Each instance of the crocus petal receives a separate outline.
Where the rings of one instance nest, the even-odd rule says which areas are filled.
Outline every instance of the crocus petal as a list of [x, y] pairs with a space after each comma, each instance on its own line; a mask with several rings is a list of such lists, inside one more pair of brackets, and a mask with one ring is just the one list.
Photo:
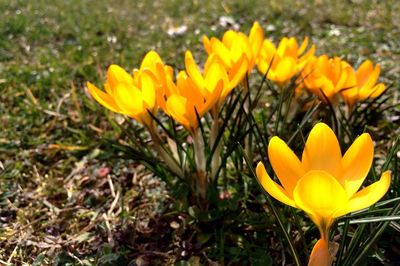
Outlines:
[[339, 179], [342, 175], [341, 159], [342, 159], [340, 147], [337, 139], [334, 132], [326, 124], [322, 123], [317, 123], [313, 128], [310, 133], [306, 142], [304, 150], [302, 156], [302, 163], [305, 171], [312, 170], [321, 170], [325, 171], [335, 177]]
[[225, 67], [230, 68], [231, 66], [231, 58], [230, 51], [225, 47], [223, 43], [218, 40], [213, 38], [211, 43], [213, 52], [217, 53], [219, 56], [219, 57], [223, 62], [225, 66]]
[[295, 203], [293, 200], [284, 189], [284, 188], [279, 185], [271, 179], [266, 171], [264, 166], [262, 162], [259, 162], [257, 166], [256, 171], [257, 177], [264, 189], [266, 191], [273, 197], [279, 201], [290, 206], [295, 207], [296, 207]]
[[231, 48], [233, 43], [234, 43], [235, 39], [237, 39], [238, 33], [232, 30], [229, 30], [225, 32], [222, 39], [222, 42], [228, 49]]
[[[315, 170], [307, 173], [299, 180], [293, 192], [293, 196], [296, 206], [308, 213], [310, 213], [319, 218], [325, 223], [330, 224], [338, 211], [346, 208], [347, 204], [347, 195], [343, 188], [337, 180], [336, 178], [324, 171], [315, 171]], [[324, 227], [321, 223], [316, 225], [320, 228]]]
[[298, 69], [299, 70], [303, 69], [306, 63], [312, 59], [314, 55], [315, 51], [315, 45], [312, 45], [310, 49], [303, 55], [299, 58]]
[[362, 88], [368, 89], [367, 90], [373, 87], [376, 83], [379, 77], [380, 71], [380, 66], [378, 63], [377, 66], [372, 71], [366, 79], [364, 84], [360, 84], [358, 85]]
[[233, 64], [232, 67], [229, 72], [229, 78], [230, 82], [226, 93], [224, 90], [223, 95], [227, 96], [225, 95], [240, 83], [243, 79], [247, 71], [248, 67], [248, 62], [245, 56], [243, 55], [242, 54], [242, 58]]
[[265, 39], [260, 50], [260, 56], [259, 63], [264, 63], [262, 64], [266, 66], [260, 66], [259, 64], [259, 69], [264, 75], [267, 70], [269, 65], [272, 64], [272, 60], [275, 56], [276, 58], [276, 49], [275, 45], [270, 41], [271, 40]]
[[305, 37], [301, 45], [298, 50], [298, 55], [301, 56], [304, 52], [308, 45], [308, 37]]
[[142, 70], [146, 68], [147, 68], [154, 72], [156, 71], [156, 63], [162, 63], [162, 61], [159, 55], [154, 51], [149, 51], [145, 56], [143, 60], [142, 61], [140, 68]]
[[218, 83], [221, 81], [223, 82], [223, 87], [227, 87], [228, 83], [229, 83], [227, 74], [225, 69], [222, 64], [222, 61], [221, 63], [217, 60], [215, 60], [209, 67], [208, 71], [205, 74], [205, 88], [209, 93], [213, 93], [214, 92], [216, 88]]
[[283, 37], [280, 41], [277, 47], [277, 53], [280, 57], [284, 57], [285, 56], [285, 52], [287, 45], [287, 44], [289, 40], [287, 37]]
[[255, 58], [257, 56], [262, 45], [264, 38], [264, 34], [263, 30], [260, 26], [258, 22], [256, 22], [258, 21], [254, 22], [249, 34], [249, 41], [253, 55]]
[[[237, 38], [236, 41], [233, 42], [231, 47], [230, 48], [230, 53], [231, 63], [236, 62], [241, 59], [242, 55], [245, 55], [249, 60], [251, 55], [250, 53], [250, 49], [249, 44], [247, 38], [244, 34], [240, 33], [241, 34], [237, 34]], [[230, 65], [229, 69], [231, 67]]]
[[375, 98], [381, 95], [385, 90], [385, 85], [382, 83], [380, 83], [378, 84], [370, 90], [363, 92], [365, 91], [360, 92], [360, 98], [364, 99], [371, 98]]
[[[202, 94], [203, 90], [200, 88], [198, 88], [191, 78], [187, 76], [186, 72], [184, 71], [180, 71], [177, 76], [177, 88], [179, 93], [178, 94], [186, 99], [186, 105], [198, 106], [197, 107], [197, 108], [203, 104], [204, 104], [204, 94]], [[194, 109], [190, 107], [190, 111], [188, 108], [187, 112], [190, 112]]]
[[108, 109], [114, 112], [119, 112], [119, 108], [116, 104], [113, 98], [109, 95], [105, 93], [89, 82], [87, 82], [87, 86], [90, 93], [93, 97], [95, 100]]
[[155, 78], [153, 74], [148, 70], [144, 70], [141, 75], [141, 85], [142, 95], [143, 99], [150, 111], [155, 107], [156, 101], [156, 81], [153, 79]]
[[205, 103], [203, 100], [202, 109], [198, 110], [198, 109], [196, 110], [202, 114], [200, 116], [204, 115], [204, 113], [208, 112], [214, 105], [219, 104], [219, 102], [223, 100], [222, 98], [221, 100], [221, 94], [223, 90], [224, 86], [224, 83], [222, 79], [220, 79], [216, 85], [211, 93], [205, 100]]
[[381, 176], [380, 180], [366, 187], [358, 192], [349, 200], [348, 207], [345, 213], [342, 212], [342, 215], [351, 212], [357, 211], [368, 207], [372, 205], [381, 199], [385, 195], [389, 188], [391, 180], [391, 171], [386, 171]]
[[358, 84], [360, 86], [362, 86], [368, 78], [371, 73], [373, 70], [373, 65], [371, 61], [369, 60], [365, 60], [360, 66], [357, 70], [356, 73]]
[[207, 53], [210, 54], [212, 51], [211, 43], [208, 37], [204, 35], [203, 34], [202, 39], [203, 45]]
[[343, 70], [342, 59], [338, 57], [334, 57], [333, 59], [329, 59], [329, 68], [330, 68], [327, 74], [328, 74], [329, 79], [333, 81], [333, 82], [339, 90], [342, 88], [342, 84], [346, 81], [346, 76], [343, 76]]
[[280, 139], [279, 137], [275, 136], [270, 140], [268, 148], [268, 155], [273, 169], [279, 180], [289, 195], [292, 196], [295, 187], [297, 182], [305, 173], [302, 165], [298, 158], [291, 149], [287, 146], [285, 142]]
[[199, 88], [203, 88], [205, 85], [205, 83], [202, 75], [199, 69], [194, 60], [191, 52], [190, 51], [186, 51], [185, 56], [185, 64], [186, 70], [188, 74], [194, 82]]
[[314, 246], [310, 256], [310, 260], [309, 261], [308, 266], [330, 266], [331, 264], [331, 256], [329, 251], [329, 247], [327, 242], [325, 239], [321, 239], [317, 241], [317, 242]]
[[364, 100], [370, 98], [375, 98], [379, 96], [385, 89], [385, 85], [382, 83], [379, 84], [375, 86], [375, 83], [371, 83], [370, 85], [365, 85], [359, 89], [359, 100]]
[[343, 176], [340, 182], [344, 187], [346, 191], [349, 198], [353, 196], [353, 194], [357, 192], [367, 175], [370, 169], [373, 159], [374, 149], [372, 139], [368, 133], [364, 133], [356, 139], [347, 151], [343, 157], [342, 161], [343, 171]]
[[112, 89], [115, 87], [120, 83], [134, 84], [133, 83], [133, 79], [124, 69], [117, 65], [113, 65], [115, 64], [111, 65], [110, 66], [107, 71], [107, 81]]
[[187, 116], [186, 102], [187, 102], [186, 98], [174, 94], [169, 97], [166, 103], [166, 109], [167, 113], [171, 116], [177, 121], [187, 128], [191, 127], [190, 126], [190, 123], [186, 116]]
[[291, 57], [285, 57], [281, 59], [277, 65], [275, 70], [277, 75], [277, 82], [284, 83], [290, 80], [296, 73], [296, 61]]
[[140, 90], [132, 85], [130, 86], [126, 84], [121, 83], [116, 87], [115, 92], [115, 100], [117, 104], [125, 115], [131, 116], [135, 118], [138, 114], [148, 112], [144, 110], [143, 99], [142, 94]]
[[343, 84], [341, 89], [353, 88], [357, 86], [357, 80], [355, 72], [353, 68], [350, 65], [343, 68], [343, 72], [347, 73], [346, 74], [346, 79], [344, 83]]
[[297, 42], [295, 38], [291, 37], [292, 38], [289, 38], [286, 44], [286, 47], [284, 47], [283, 57], [287, 57], [296, 58], [298, 55], [298, 46]]

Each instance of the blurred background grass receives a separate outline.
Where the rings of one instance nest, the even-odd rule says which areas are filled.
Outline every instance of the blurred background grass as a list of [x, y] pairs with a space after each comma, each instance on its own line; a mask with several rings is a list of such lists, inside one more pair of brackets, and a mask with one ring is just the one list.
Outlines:
[[[355, 65], [368, 58], [382, 65], [381, 80], [387, 83], [398, 82], [400, 74], [400, 2], [396, 0], [349, 0], [331, 1], [325, 0], [303, 1], [290, 0], [240, 1], [160, 1], [96, 0], [14, 1], [0, 0], [0, 43], [0, 159], [5, 169], [0, 177], [1, 206], [0, 259], [4, 262], [19, 264], [30, 263], [93, 263], [101, 257], [103, 263], [120, 259], [112, 256], [111, 247], [121, 246], [120, 252], [124, 255], [124, 238], [138, 230], [151, 230], [151, 218], [169, 195], [158, 181], [148, 177], [135, 162], [119, 160], [100, 148], [99, 140], [104, 136], [118, 138], [121, 133], [115, 125], [117, 116], [106, 111], [87, 97], [84, 87], [86, 80], [101, 86], [107, 68], [112, 62], [130, 70], [137, 67], [144, 54], [151, 49], [156, 50], [167, 63], [177, 68], [183, 68], [183, 52], [188, 49], [193, 51], [198, 62], [205, 59], [200, 38], [203, 34], [220, 37], [225, 30], [234, 27], [247, 33], [254, 20], [259, 21], [267, 36], [277, 42], [282, 36], [311, 37], [317, 48], [317, 54], [326, 53], [343, 57]], [[111, 218], [102, 214], [109, 214], [119, 188], [121, 190], [120, 201], [132, 207], [129, 212], [121, 211]], [[160, 256], [173, 261], [173, 254], [167, 253]], [[131, 258], [140, 257], [141, 251], [137, 250]], [[394, 91], [394, 97], [398, 97], [398, 91]], [[145, 237], [137, 241], [147, 242]]]

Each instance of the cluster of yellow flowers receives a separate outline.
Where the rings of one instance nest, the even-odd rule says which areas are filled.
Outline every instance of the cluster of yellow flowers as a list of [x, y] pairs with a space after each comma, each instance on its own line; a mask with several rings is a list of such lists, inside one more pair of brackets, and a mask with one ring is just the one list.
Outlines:
[[[110, 110], [129, 116], [145, 126], [150, 132], [154, 132], [155, 127], [153, 119], [159, 108], [186, 128], [194, 138], [196, 155], [201, 152], [202, 145], [197, 137], [198, 119], [210, 111], [217, 126], [219, 111], [229, 93], [242, 82], [245, 77], [250, 74], [256, 65], [261, 73], [281, 87], [286, 86], [291, 81], [295, 83], [297, 95], [304, 91], [317, 95], [321, 101], [336, 104], [340, 95], [350, 110], [357, 102], [379, 96], [386, 89], [382, 83], [376, 84], [380, 73], [379, 63], [374, 67], [372, 62], [367, 60], [355, 71], [348, 62], [336, 57], [330, 59], [327, 55], [315, 56], [315, 45], [309, 47], [308, 37], [299, 46], [295, 38], [283, 38], [277, 47], [269, 40], [264, 38], [264, 32], [256, 21], [248, 34], [231, 30], [225, 32], [222, 39], [203, 37], [202, 41], [208, 57], [202, 69], [197, 65], [190, 51], [185, 53], [185, 70], [180, 70], [175, 78], [173, 68], [166, 65], [155, 51], [148, 52], [144, 58], [139, 69], [134, 69], [132, 75], [117, 65], [111, 65], [108, 70], [103, 92], [91, 83], [87, 83], [90, 94], [101, 104]], [[380, 199], [388, 190], [391, 177], [390, 172], [385, 172], [380, 180], [358, 192], [371, 167], [373, 156], [373, 143], [367, 132], [358, 137], [343, 157], [336, 136], [328, 126], [319, 122], [312, 130], [305, 145], [301, 161], [279, 137], [272, 137], [268, 149], [269, 160], [282, 186], [278, 184], [270, 178], [261, 162], [257, 165], [257, 175], [264, 189], [276, 199], [288, 205], [304, 210], [318, 227], [322, 237], [314, 248], [309, 265], [330, 265], [332, 259], [328, 249], [328, 232], [335, 218], [372, 205]], [[204, 159], [200, 155], [196, 161], [200, 170], [200, 183], [206, 182], [204, 178], [205, 164]]]
[[308, 90], [317, 95], [324, 102], [328, 101], [332, 104], [336, 104], [338, 95], [342, 96], [347, 106], [351, 110], [357, 102], [370, 98], [375, 98], [382, 94], [385, 89], [385, 87], [383, 83], [376, 84], [378, 78], [380, 73], [380, 65], [378, 64], [374, 67], [371, 61], [368, 60], [364, 61], [356, 71], [351, 67], [349, 63], [337, 57], [329, 58], [326, 54], [318, 57], [311, 57], [300, 74], [304, 81], [304, 85]]
[[139, 69], [135, 69], [131, 75], [117, 65], [110, 65], [107, 74], [107, 80], [104, 86], [105, 92], [99, 89], [88, 81], [87, 86], [91, 94], [97, 101], [110, 110], [130, 116], [147, 127], [151, 127], [152, 119], [148, 112], [155, 114], [159, 107], [191, 132], [197, 127], [197, 115], [201, 117], [211, 109], [218, 110], [231, 90], [239, 84], [246, 74], [250, 74], [256, 64], [260, 72], [279, 85], [284, 86], [297, 75], [298, 92], [304, 89], [316, 95], [324, 102], [336, 103], [340, 94], [350, 109], [359, 101], [379, 96], [385, 89], [384, 83], [376, 84], [380, 71], [379, 63], [374, 67], [371, 61], [367, 60], [355, 71], [350, 64], [338, 57], [330, 58], [326, 55], [316, 57], [314, 44], [307, 51], [308, 37], [299, 46], [295, 38], [283, 38], [277, 47], [269, 40], [264, 38], [264, 33], [259, 24], [255, 22], [248, 36], [241, 32], [229, 30], [224, 33], [222, 40], [214, 37], [210, 39], [203, 35], [203, 42], [205, 49], [209, 55], [202, 73], [196, 64], [190, 51], [185, 53], [185, 65], [186, 69], [179, 72], [174, 83], [174, 72], [172, 68], [164, 64], [160, 57], [155, 51], [151, 51], [145, 56]]

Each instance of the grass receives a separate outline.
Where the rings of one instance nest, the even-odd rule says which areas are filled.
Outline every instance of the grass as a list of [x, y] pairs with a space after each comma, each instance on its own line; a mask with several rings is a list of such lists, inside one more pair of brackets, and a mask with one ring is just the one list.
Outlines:
[[[400, 4], [397, 0], [333, 1], [265, 1], [104, 1], [42, 1], [11, 1], [1, 0], [0, 10], [4, 10], [0, 22], [0, 153], [0, 161], [5, 168], [0, 175], [0, 263], [7, 265], [95, 265], [126, 265], [132, 262], [142, 266], [147, 261], [157, 264], [172, 264], [180, 260], [195, 264], [198, 259], [207, 264], [218, 260], [222, 265], [249, 261], [249, 257], [265, 259], [258, 263], [266, 263], [281, 257], [279, 245], [271, 230], [273, 223], [259, 208], [247, 214], [253, 222], [264, 218], [265, 222], [258, 225], [259, 242], [249, 243], [244, 234], [235, 231], [236, 223], [222, 223], [226, 228], [196, 235], [184, 230], [186, 220], [172, 213], [161, 216], [173, 200], [163, 182], [147, 173], [140, 164], [123, 158], [104, 144], [104, 139], [126, 139], [118, 124], [127, 123], [121, 116], [110, 113], [88, 98], [83, 85], [88, 80], [100, 85], [103, 81], [106, 68], [114, 62], [129, 70], [137, 66], [145, 53], [154, 48], [167, 63], [177, 68], [182, 68], [184, 50], [191, 49], [198, 63], [205, 58], [201, 42], [201, 34], [220, 36], [227, 28], [219, 23], [222, 16], [230, 16], [242, 31], [247, 32], [254, 20], [258, 20], [268, 36], [276, 41], [283, 36], [312, 37], [319, 53], [342, 56], [356, 65], [368, 57], [382, 66], [382, 80], [387, 84], [394, 84], [391, 90], [391, 104], [398, 104], [400, 48]], [[375, 141], [381, 136], [387, 136], [377, 143], [377, 161], [387, 155], [390, 143], [383, 141], [400, 134], [398, 106], [387, 113], [387, 119], [375, 127]], [[398, 262], [399, 251], [390, 242], [382, 240], [372, 255], [374, 262]], [[188, 28], [182, 35], [169, 36], [168, 30], [184, 25]], [[399, 244], [398, 227], [392, 226], [386, 230], [386, 235], [397, 234], [396, 240]], [[191, 245], [195, 243], [204, 243], [204, 250]], [[223, 244], [228, 242], [243, 243], [236, 246]], [[212, 237], [216, 238], [214, 242], [207, 241]], [[398, 176], [395, 187], [399, 188]], [[223, 232], [234, 232], [228, 236]], [[227, 221], [235, 218], [226, 216]]]

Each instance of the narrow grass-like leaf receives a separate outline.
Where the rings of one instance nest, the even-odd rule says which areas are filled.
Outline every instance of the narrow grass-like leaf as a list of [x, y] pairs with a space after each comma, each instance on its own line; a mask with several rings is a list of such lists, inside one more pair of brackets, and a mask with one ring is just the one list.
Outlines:
[[287, 145], [291, 145], [290, 144], [301, 130], [307, 122], [312, 116], [319, 107], [321, 103], [322, 102], [320, 102], [313, 106], [313, 108], [308, 109], [302, 120], [298, 126], [296, 130], [289, 139], [287, 143]]
[[[362, 246], [358, 249], [354, 259], [350, 261], [347, 262], [350, 263], [345, 265], [355, 265], [353, 266], [359, 265], [365, 259], [365, 255], [367, 254], [374, 244], [382, 234], [391, 221], [387, 220], [379, 225], [369, 236]], [[393, 215], [397, 214], [400, 209], [400, 203], [398, 203], [392, 210], [389, 214], [389, 215]], [[350, 259], [354, 258], [349, 256], [349, 260]]]
[[[235, 109], [240, 99], [240, 92], [232, 103], [227, 105], [226, 116], [222, 118], [223, 122], [216, 137], [215, 142], [211, 149], [211, 150], [207, 159], [207, 165], [210, 165], [212, 157], [218, 145], [221, 140], [227, 126], [232, 117], [234, 113], [234, 109]], [[232, 125], [235, 125], [236, 120], [237, 115], [233, 121]]]
[[341, 226], [345, 224], [347, 222], [349, 222], [349, 224], [360, 224], [378, 222], [389, 221], [393, 221], [400, 220], [400, 216], [380, 216], [378, 217], [372, 217], [359, 219], [353, 220], [349, 220], [345, 222], [338, 223], [339, 226]]
[[346, 220], [344, 223], [343, 231], [341, 236], [341, 240], [337, 257], [336, 258], [338, 262], [342, 261], [342, 258], [344, 250], [346, 245], [346, 241], [349, 227], [349, 220]]
[[296, 266], [301, 266], [301, 261], [297, 252], [294, 246], [294, 242], [292, 238], [288, 232], [287, 232], [285, 227], [280, 217], [278, 209], [276, 208], [269, 195], [265, 191], [259, 181], [252, 165], [252, 161], [251, 163], [246, 155], [242, 146], [238, 142], [238, 148], [245, 159], [247, 165], [251, 172], [253, 176], [257, 181], [261, 189], [264, 193], [266, 196], [266, 200], [267, 198], [268, 205], [271, 209], [285, 238], [289, 246], [289, 249], [293, 257], [294, 262]]

